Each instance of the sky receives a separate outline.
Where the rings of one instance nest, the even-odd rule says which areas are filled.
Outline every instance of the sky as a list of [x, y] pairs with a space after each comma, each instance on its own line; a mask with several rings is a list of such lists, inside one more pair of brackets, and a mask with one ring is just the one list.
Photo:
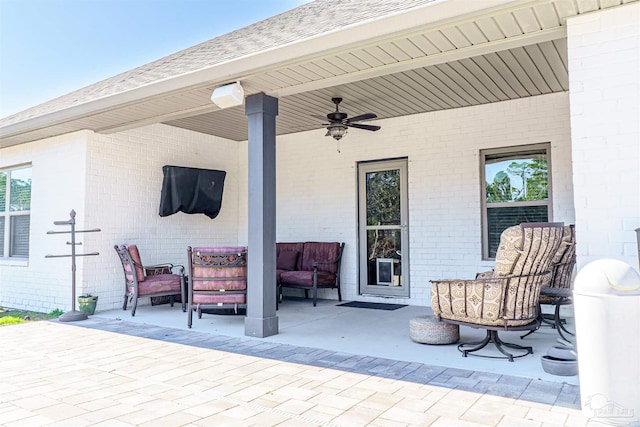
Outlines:
[[78, 89], [215, 37], [294, 8], [309, 0], [0, 0], [0, 119]]

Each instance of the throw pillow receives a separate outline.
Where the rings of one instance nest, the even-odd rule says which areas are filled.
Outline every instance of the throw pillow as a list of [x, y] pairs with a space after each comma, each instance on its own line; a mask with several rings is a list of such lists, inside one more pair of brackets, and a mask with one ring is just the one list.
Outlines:
[[296, 269], [299, 253], [298, 251], [282, 251], [278, 256], [276, 262], [276, 268], [280, 270], [294, 270]]

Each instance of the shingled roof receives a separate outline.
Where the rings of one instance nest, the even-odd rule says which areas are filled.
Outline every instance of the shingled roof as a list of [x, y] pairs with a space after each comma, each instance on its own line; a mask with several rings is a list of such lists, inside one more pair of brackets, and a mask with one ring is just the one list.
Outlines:
[[291, 43], [306, 39], [385, 16], [397, 13], [435, 1], [431, 0], [317, 0], [283, 13], [240, 29], [215, 38], [75, 91], [0, 120], [0, 127], [17, 123], [36, 117], [55, 112], [148, 85], [258, 53], [285, 46]]

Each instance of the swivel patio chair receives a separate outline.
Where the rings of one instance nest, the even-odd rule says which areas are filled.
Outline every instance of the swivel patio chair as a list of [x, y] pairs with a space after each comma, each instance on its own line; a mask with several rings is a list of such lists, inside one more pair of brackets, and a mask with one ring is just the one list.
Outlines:
[[[495, 358], [505, 358], [512, 362], [515, 358], [533, 354], [533, 348], [501, 341], [498, 331], [511, 331], [534, 330], [539, 327], [539, 299], [541, 285], [549, 282], [551, 274], [551, 262], [561, 243], [564, 228], [562, 223], [525, 223], [507, 229], [502, 233], [496, 259], [495, 270], [490, 274], [484, 274], [474, 280], [432, 280], [431, 294], [433, 311], [442, 321], [486, 330], [486, 336], [482, 341], [461, 343], [458, 348], [464, 357], [468, 355]], [[475, 353], [485, 347], [492, 342], [502, 355], [483, 354]], [[515, 349], [517, 354], [509, 353], [506, 348]]]
[[[573, 304], [572, 292], [573, 284], [572, 278], [576, 262], [576, 251], [575, 226], [572, 224], [565, 226], [563, 238], [560, 246], [552, 260], [551, 271], [551, 275], [548, 283], [544, 283], [542, 287], [539, 302], [541, 306], [546, 305], [550, 305], [554, 306], [554, 314], [545, 314], [540, 311], [540, 319], [543, 324], [551, 325], [558, 333], [561, 339], [567, 342], [572, 342], [566, 335], [575, 335], [564, 327], [565, 320], [561, 318], [560, 310], [562, 306]], [[521, 338], [524, 338], [535, 331], [530, 331]]]
[[188, 267], [188, 327], [192, 328], [193, 311], [197, 312], [198, 318], [202, 317], [203, 309], [224, 310], [232, 309], [237, 315], [239, 308], [246, 308], [247, 282], [247, 247], [187, 247]]
[[123, 310], [127, 309], [128, 302], [132, 303], [131, 315], [135, 316], [138, 298], [168, 296], [171, 306], [173, 307], [176, 295], [181, 297], [182, 311], [186, 310], [186, 289], [184, 271], [184, 267], [180, 265], [166, 264], [144, 266], [142, 262], [137, 245], [114, 245], [115, 250], [119, 257], [123, 268], [125, 280], [125, 289]]

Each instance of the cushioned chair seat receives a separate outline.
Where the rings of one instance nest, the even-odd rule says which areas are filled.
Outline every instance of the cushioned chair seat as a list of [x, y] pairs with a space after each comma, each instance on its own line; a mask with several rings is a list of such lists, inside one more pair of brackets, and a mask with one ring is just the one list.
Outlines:
[[276, 282], [279, 283], [281, 278], [281, 275], [284, 273], [290, 271], [288, 270], [276, 269]]
[[[162, 275], [147, 276], [144, 281], [139, 283], [138, 288], [138, 296], [143, 296], [147, 295], [175, 291], [178, 295], [181, 291], [181, 277], [173, 274], [160, 274]], [[129, 287], [131, 293], [133, 291], [133, 287]]]
[[[285, 271], [280, 276], [281, 281], [291, 284], [313, 287], [313, 283], [314, 271]], [[318, 271], [317, 274], [318, 285], [331, 285], [336, 283], [336, 276], [335, 274], [323, 271]]]
[[199, 305], [208, 304], [246, 304], [246, 294], [193, 294], [193, 304], [201, 304]]
[[[506, 307], [504, 303], [505, 294], [502, 287], [509, 287], [507, 277], [497, 279], [486, 279], [482, 282], [475, 280], [463, 280], [433, 283], [437, 288], [432, 295], [432, 303], [438, 307], [437, 311], [447, 313], [447, 319], [483, 326], [511, 327], [530, 324], [537, 314], [535, 306], [526, 308], [515, 302], [511, 302], [509, 296]], [[507, 293], [513, 298], [516, 293]], [[510, 285], [516, 289], [517, 283]], [[440, 295], [437, 299], [433, 295]]]

